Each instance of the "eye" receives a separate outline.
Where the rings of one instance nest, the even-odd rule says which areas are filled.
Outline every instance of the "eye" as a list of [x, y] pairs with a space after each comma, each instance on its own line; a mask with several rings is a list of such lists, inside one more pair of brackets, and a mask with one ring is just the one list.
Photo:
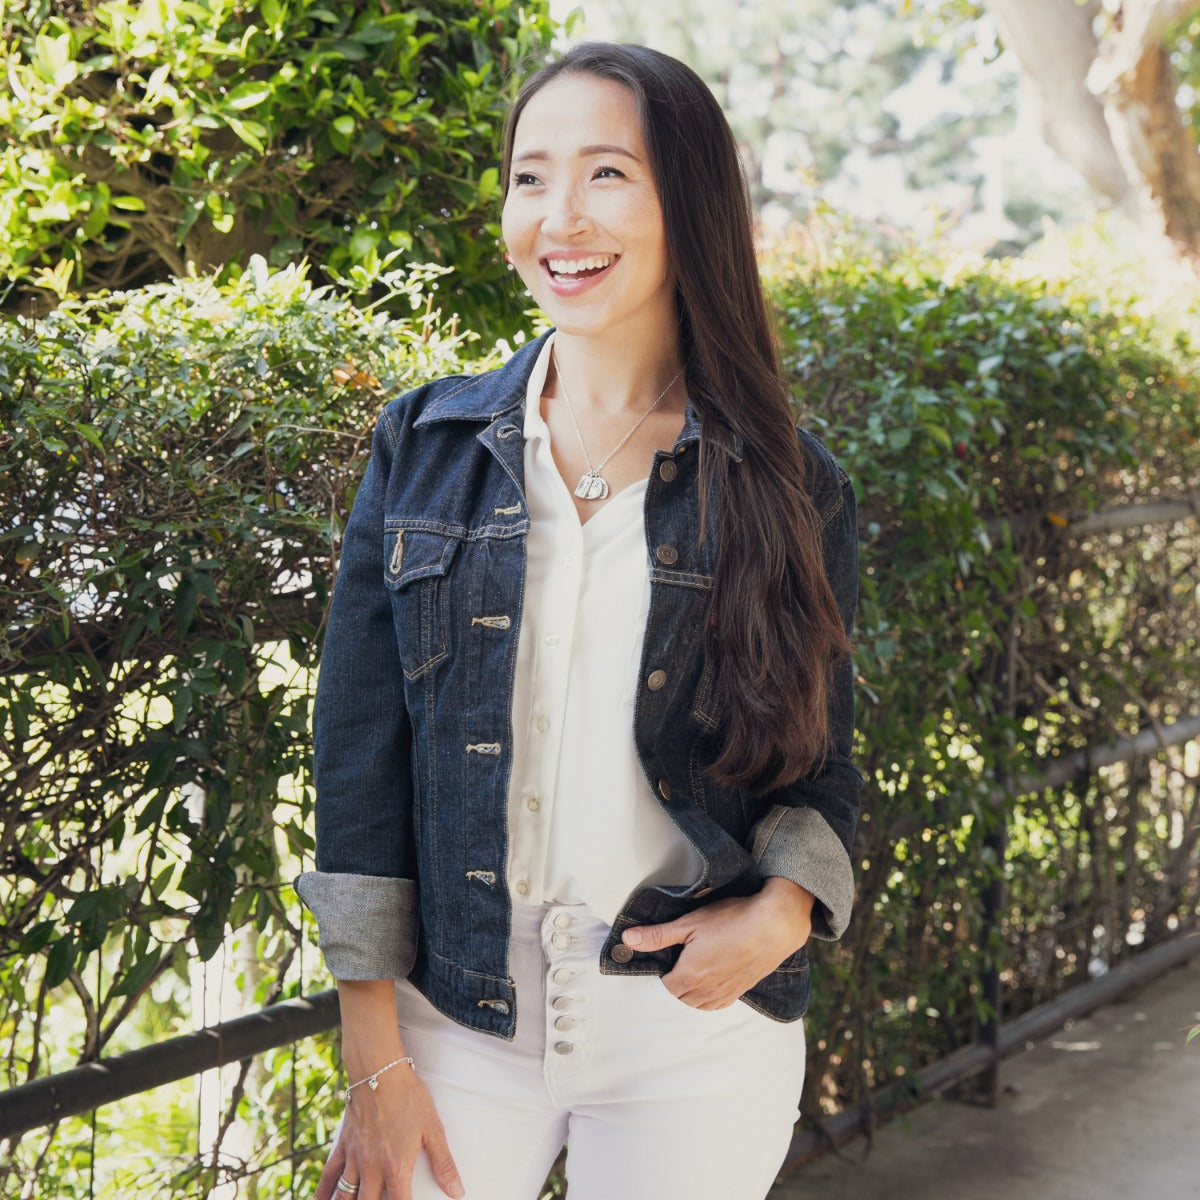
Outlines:
[[626, 178], [625, 173], [615, 166], [610, 165], [598, 166], [594, 173], [594, 178]]
[[518, 172], [513, 175], [512, 183], [513, 187], [530, 186], [536, 185], [539, 181], [537, 177], [531, 173], [527, 172]]

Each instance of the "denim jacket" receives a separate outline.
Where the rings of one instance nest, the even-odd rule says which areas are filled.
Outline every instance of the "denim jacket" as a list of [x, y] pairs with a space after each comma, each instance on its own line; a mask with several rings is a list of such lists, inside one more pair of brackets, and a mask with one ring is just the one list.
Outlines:
[[[347, 524], [322, 660], [314, 714], [317, 869], [300, 876], [296, 889], [317, 918], [326, 962], [337, 979], [409, 978], [436, 1007], [463, 1025], [506, 1038], [515, 1036], [518, 1000], [508, 970], [507, 799], [513, 755], [512, 696], [525, 578], [525, 537], [530, 524], [523, 488], [523, 419], [526, 385], [541, 347], [535, 341], [495, 372], [433, 381], [389, 403], [377, 424], [371, 458]], [[831, 707], [832, 744], [819, 772], [762, 796], [716, 783], [704, 772], [720, 747], [719, 707], [703, 650], [715, 557], [715, 530], [700, 538], [697, 477], [700, 419], [690, 404], [673, 450], [655, 454], [644, 507], [652, 592], [639, 678], [656, 682], [639, 688], [634, 715], [635, 747], [653, 792], [703, 860], [702, 875], [688, 886], [641, 886], [628, 897], [601, 952], [600, 970], [612, 974], [663, 974], [673, 966], [679, 948], [633, 955], [619, 940], [625, 927], [668, 921], [717, 898], [754, 894], [769, 875], [788, 877], [815, 893], [814, 936], [833, 939], [846, 927], [853, 891], [849, 852], [858, 814], [860, 777], [850, 760], [853, 726], [852, 667], [840, 665]], [[802, 444], [816, 463], [814, 496], [822, 531], [825, 566], [847, 629], [852, 625], [857, 593], [857, 513], [851, 482], [819, 440], [801, 431]], [[804, 1014], [809, 996], [808, 956], [801, 949], [742, 998], [773, 1019], [792, 1020]]]

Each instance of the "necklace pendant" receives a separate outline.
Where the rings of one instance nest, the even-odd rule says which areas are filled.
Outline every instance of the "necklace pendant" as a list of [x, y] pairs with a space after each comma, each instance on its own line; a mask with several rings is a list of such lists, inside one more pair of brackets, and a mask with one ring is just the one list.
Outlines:
[[596, 472], [589, 470], [580, 479], [574, 491], [576, 497], [586, 500], [601, 500], [606, 499], [609, 493], [609, 487], [605, 479]]

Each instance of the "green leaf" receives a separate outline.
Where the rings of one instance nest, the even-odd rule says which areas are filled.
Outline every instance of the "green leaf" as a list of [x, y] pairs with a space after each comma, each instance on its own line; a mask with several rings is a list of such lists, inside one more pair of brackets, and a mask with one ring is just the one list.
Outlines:
[[268, 101], [272, 95], [273, 91], [272, 85], [268, 82], [260, 81], [252, 81], [238, 85], [229, 92], [226, 98], [226, 102], [229, 107], [239, 112], [258, 107]]

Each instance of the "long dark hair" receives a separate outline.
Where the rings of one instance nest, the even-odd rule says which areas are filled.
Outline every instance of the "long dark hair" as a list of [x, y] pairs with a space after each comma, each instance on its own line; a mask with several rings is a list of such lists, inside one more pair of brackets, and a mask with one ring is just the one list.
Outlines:
[[829, 740], [829, 706], [834, 666], [851, 648], [823, 566], [820, 527], [808, 484], [814, 465], [798, 442], [756, 262], [749, 196], [733, 136], [713, 93], [691, 69], [671, 57], [641, 46], [584, 42], [526, 80], [508, 116], [504, 134], [503, 177], [507, 196], [515, 129], [528, 99], [553, 79], [575, 72], [621, 83], [635, 98], [664, 217], [668, 257], [675, 275], [681, 339], [689, 396], [701, 417], [700, 495], [702, 515], [707, 497], [714, 497], [719, 538], [712, 598], [712, 633], [704, 647], [715, 669], [724, 741], [709, 774], [719, 781], [763, 792], [812, 772], [823, 760]]

